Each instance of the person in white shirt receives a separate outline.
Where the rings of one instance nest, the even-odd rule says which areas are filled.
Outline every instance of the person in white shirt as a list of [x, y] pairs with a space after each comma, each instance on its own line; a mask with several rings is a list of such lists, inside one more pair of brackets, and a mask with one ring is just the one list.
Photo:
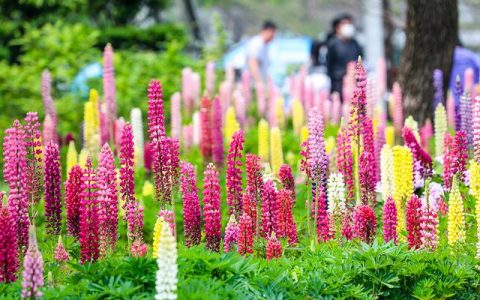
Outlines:
[[273, 39], [276, 33], [277, 25], [271, 21], [265, 21], [259, 34], [258, 34], [251, 39], [247, 47], [247, 67], [250, 73], [254, 80], [257, 87], [257, 89], [259, 85], [265, 86], [264, 85], [268, 78], [268, 67], [269, 63], [268, 52], [268, 45]]

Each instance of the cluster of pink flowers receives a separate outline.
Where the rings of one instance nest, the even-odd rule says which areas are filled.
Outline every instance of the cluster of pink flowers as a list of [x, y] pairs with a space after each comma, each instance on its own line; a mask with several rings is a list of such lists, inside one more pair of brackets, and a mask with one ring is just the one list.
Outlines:
[[407, 220], [408, 244], [409, 248], [417, 249], [421, 247], [422, 244], [421, 239], [421, 233], [420, 229], [422, 212], [422, 204], [419, 198], [414, 194], [407, 203], [406, 214]]
[[251, 219], [253, 228], [252, 229], [254, 233], [258, 233], [258, 223], [261, 217], [256, 215], [259, 209], [259, 205], [261, 201], [263, 185], [262, 173], [261, 168], [260, 161], [260, 157], [256, 155], [250, 153], [246, 155], [246, 161], [245, 165], [247, 181], [247, 185], [246, 190], [243, 197], [243, 211], [249, 215]]
[[103, 58], [103, 86], [104, 96], [105, 102], [107, 106], [107, 118], [109, 126], [106, 128], [112, 128], [116, 119], [117, 110], [116, 103], [115, 79], [114, 75], [113, 54], [113, 49], [111, 44], [107, 44], [104, 49]]
[[438, 242], [438, 217], [437, 213], [433, 211], [432, 207], [422, 207], [422, 213], [420, 217], [420, 229], [421, 243], [421, 247], [425, 249], [434, 250], [437, 248]]
[[212, 135], [212, 104], [208, 96], [204, 96], [201, 102], [200, 115], [201, 139], [201, 151], [205, 162], [206, 161], [210, 161], [212, 158], [212, 142], [213, 144]]
[[403, 139], [405, 144], [411, 151], [414, 161], [414, 178], [416, 179], [415, 184], [416, 187], [422, 186], [424, 181], [425, 177], [430, 177], [432, 174], [432, 166], [433, 164], [432, 159], [428, 153], [423, 149], [417, 140], [413, 132], [409, 127], [405, 127], [402, 132]]
[[446, 188], [450, 189], [452, 184], [453, 176], [458, 173], [460, 174], [460, 178], [465, 181], [466, 169], [468, 157], [468, 143], [467, 138], [464, 132], [458, 131], [454, 137], [447, 133], [445, 134], [444, 143], [444, 183]]
[[108, 250], [114, 251], [117, 239], [118, 213], [117, 179], [113, 153], [107, 143], [102, 148], [99, 157], [97, 181], [98, 185], [98, 215], [99, 227], [100, 249], [101, 255], [104, 256]]
[[363, 204], [370, 205], [375, 208], [376, 202], [376, 194], [375, 190], [377, 181], [375, 153], [373, 135], [373, 125], [371, 119], [365, 117], [362, 124], [363, 126], [363, 150], [360, 156], [359, 161], [359, 184], [361, 196], [361, 200]]
[[308, 145], [307, 159], [308, 167], [311, 176], [310, 180], [315, 184], [317, 189], [321, 189], [321, 191], [326, 191], [326, 186], [328, 163], [328, 159], [325, 148], [324, 129], [323, 119], [318, 108], [314, 106], [309, 113], [308, 122], [308, 137], [307, 141]]
[[280, 167], [279, 172], [279, 178], [284, 189], [288, 189], [291, 193], [290, 194], [292, 198], [292, 202], [294, 206], [295, 204], [296, 196], [295, 181], [293, 176], [291, 167], [287, 164], [284, 164]]
[[203, 193], [204, 199], [204, 206], [203, 210], [205, 226], [206, 247], [212, 251], [219, 252], [221, 237], [221, 223], [220, 200], [220, 188], [218, 174], [213, 164], [209, 164], [204, 173], [204, 189]]
[[196, 181], [194, 168], [192, 164], [185, 162], [181, 162], [181, 174], [180, 178], [183, 201], [183, 215], [185, 243], [187, 247], [200, 244], [201, 240], [201, 212]]
[[15, 231], [16, 226], [7, 205], [3, 201], [3, 193], [0, 193], [0, 206], [0, 229], [1, 227], [0, 233], [0, 283], [6, 282], [6, 283], [15, 281], [17, 277], [17, 271], [19, 267], [17, 236], [16, 229]]
[[239, 231], [239, 226], [236, 220], [234, 215], [231, 215], [231, 216], [227, 225], [225, 229], [224, 244], [224, 252], [228, 252], [232, 249], [233, 245], [236, 245], [238, 241]]
[[331, 226], [332, 221], [327, 211], [327, 203], [326, 194], [322, 191], [317, 191], [315, 198], [315, 205], [317, 205], [316, 225], [317, 231], [317, 237], [319, 241], [328, 241], [334, 237], [334, 233]]
[[161, 137], [159, 141], [155, 145], [153, 155], [153, 166], [155, 183], [156, 193], [156, 198], [160, 201], [162, 205], [171, 204], [172, 202], [172, 190], [177, 183], [178, 179], [179, 165], [179, 143], [177, 139], [169, 137]]
[[99, 246], [98, 201], [98, 188], [96, 171], [93, 168], [91, 158], [88, 156], [86, 163], [82, 179], [80, 210], [80, 231], [79, 236], [81, 252], [80, 262], [83, 263], [97, 260], [99, 256]]
[[68, 175], [68, 178], [65, 184], [66, 197], [65, 197], [67, 225], [68, 234], [78, 240], [79, 236], [80, 229], [79, 225], [80, 221], [80, 207], [82, 191], [81, 186], [82, 188], [83, 169], [78, 165], [73, 166]]
[[366, 115], [366, 100], [367, 102], [366, 92], [367, 78], [365, 69], [360, 58], [359, 59], [356, 64], [354, 73], [356, 82], [355, 87], [353, 91], [353, 96], [351, 101], [350, 108], [349, 132], [354, 140], [357, 141], [357, 145], [361, 144], [360, 143], [360, 137], [362, 133], [362, 124]]
[[26, 171], [27, 167], [26, 155], [25, 134], [22, 126], [18, 120], [15, 120], [12, 127], [6, 130], [3, 147], [4, 163], [4, 180], [8, 183], [10, 190], [8, 199], [9, 209], [14, 224], [19, 246], [25, 248], [28, 244], [28, 232], [30, 224], [28, 212], [29, 207], [27, 189]]
[[237, 240], [238, 248], [238, 253], [242, 255], [246, 255], [248, 253], [253, 253], [254, 236], [255, 232], [254, 227], [255, 229], [254, 223], [251, 217], [245, 212], [244, 212], [239, 221], [239, 225], [238, 242]]
[[283, 238], [288, 237], [288, 241], [291, 246], [297, 243], [297, 234], [296, 225], [293, 217], [292, 210], [292, 206], [293, 198], [290, 190], [285, 188], [278, 191], [277, 196], [277, 202], [278, 200], [277, 209], [277, 213], [276, 232], [279, 238]]
[[387, 242], [392, 241], [397, 244], [398, 235], [397, 234], [397, 211], [395, 202], [391, 196], [389, 196], [386, 201], [383, 208], [383, 231], [384, 241]]
[[234, 214], [238, 219], [242, 212], [242, 172], [241, 168], [242, 164], [242, 155], [244, 139], [244, 132], [240, 130], [235, 132], [232, 138], [227, 159], [227, 172], [226, 176], [227, 194], [227, 201], [229, 209], [229, 215]]
[[162, 86], [159, 80], [151, 80], [148, 89], [148, 116], [147, 114], [148, 122], [148, 130], [151, 142], [153, 142], [160, 139], [160, 137], [165, 136], [165, 130], [164, 107]]
[[162, 218], [164, 222], [166, 222], [170, 227], [172, 235], [176, 236], [176, 231], [175, 216], [174, 212], [171, 210], [163, 209], [159, 211], [158, 216]]
[[59, 150], [58, 145], [50, 141], [45, 148], [44, 177], [45, 203], [45, 209], [46, 227], [48, 233], [56, 235], [60, 234], [61, 226], [62, 199], [61, 188], [61, 167]]
[[70, 258], [67, 251], [66, 250], [64, 245], [63, 244], [61, 237], [59, 237], [58, 243], [55, 250], [54, 256], [56, 261], [61, 262], [65, 262], [70, 260]]
[[354, 233], [354, 237], [358, 238], [362, 241], [366, 243], [372, 243], [375, 237], [377, 226], [377, 222], [375, 214], [371, 207], [367, 205], [358, 205], [355, 209], [353, 219], [354, 225], [353, 229]]
[[39, 288], [42, 288], [44, 283], [43, 278], [43, 273], [44, 269], [42, 256], [38, 248], [37, 240], [35, 231], [35, 227], [32, 226], [30, 229], [28, 249], [25, 256], [24, 262], [24, 266], [21, 297], [24, 299], [38, 299], [43, 296]]
[[398, 82], [395, 82], [392, 87], [392, 92], [394, 101], [394, 105], [393, 122], [396, 133], [400, 133], [403, 127], [404, 118], [403, 115], [403, 104], [402, 93], [400, 85]]
[[42, 160], [41, 156], [42, 152], [42, 144], [41, 139], [40, 124], [38, 120], [38, 114], [35, 112], [28, 112], [25, 118], [25, 124], [24, 128], [25, 134], [25, 140], [27, 163], [27, 171], [26, 176], [27, 184], [27, 188], [29, 199], [33, 203], [37, 203], [40, 201], [42, 188], [42, 167], [41, 169]]
[[274, 231], [269, 236], [267, 241], [266, 254], [266, 259], [269, 260], [277, 258], [280, 258], [282, 255], [282, 248], [281, 244], [277, 238]]
[[214, 163], [221, 165], [224, 163], [224, 146], [222, 130], [223, 126], [223, 117], [222, 106], [220, 101], [218, 97], [215, 97], [213, 102], [212, 121], [211, 138], [212, 136], [212, 158]]
[[344, 237], [348, 240], [352, 240], [354, 237], [354, 230], [352, 222], [353, 222], [351, 213], [347, 211], [347, 212], [344, 217], [341, 233], [343, 237]]
[[269, 180], [264, 183], [262, 194], [262, 236], [266, 238], [270, 236], [272, 232], [276, 232], [277, 228], [276, 227], [278, 206], [277, 195], [274, 184], [272, 180]]
[[339, 172], [343, 175], [345, 182], [347, 190], [347, 200], [354, 200], [354, 183], [353, 168], [354, 164], [353, 159], [351, 148], [351, 144], [350, 137], [345, 127], [342, 127], [338, 134], [337, 139], [337, 167]]

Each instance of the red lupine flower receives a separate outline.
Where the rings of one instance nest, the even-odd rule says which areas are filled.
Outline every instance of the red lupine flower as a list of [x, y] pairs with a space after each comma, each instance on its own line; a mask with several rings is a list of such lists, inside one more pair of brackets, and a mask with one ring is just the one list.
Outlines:
[[242, 255], [246, 255], [248, 253], [253, 253], [254, 236], [255, 232], [253, 229], [254, 225], [252, 219], [245, 211], [240, 218], [239, 226], [238, 243], [238, 253]]
[[207, 167], [204, 173], [204, 188], [203, 192], [204, 200], [204, 213], [206, 245], [207, 249], [212, 251], [219, 252], [221, 237], [221, 223], [220, 200], [220, 187], [218, 177], [218, 173], [216, 170], [214, 165], [210, 163]]
[[324, 242], [329, 240], [334, 237], [334, 233], [332, 230], [330, 217], [327, 212], [326, 202], [327, 202], [326, 196], [324, 192], [319, 192], [316, 196], [315, 203], [318, 205], [317, 210], [317, 218], [316, 222], [317, 230], [317, 237], [319, 242]]
[[373, 127], [371, 119], [367, 117], [365, 117], [362, 123], [363, 139], [363, 150], [360, 156], [359, 163], [359, 181], [361, 196], [361, 200], [363, 204], [368, 205], [375, 207], [376, 203], [376, 196], [375, 189], [377, 181], [376, 167], [375, 162], [375, 153], [373, 137]]
[[458, 131], [456, 134], [455, 139], [455, 150], [457, 154], [457, 170], [460, 174], [460, 179], [461, 177], [464, 182], [466, 181], [466, 170], [468, 158], [468, 152], [469, 154], [468, 147], [468, 139], [466, 133], [462, 131]]
[[397, 244], [397, 211], [396, 207], [395, 202], [391, 196], [389, 196], [386, 201], [383, 208], [383, 234], [385, 242], [388, 242], [393, 240], [394, 244]]
[[78, 240], [79, 239], [80, 225], [80, 208], [81, 202], [83, 170], [79, 165], [74, 165], [70, 171], [65, 185], [66, 195], [65, 201], [66, 207], [67, 228], [69, 235], [73, 237]]
[[439, 207], [439, 211], [442, 216], [444, 216], [448, 214], [448, 210], [449, 210], [448, 206], [444, 200], [445, 199], [439, 199], [438, 203]]
[[295, 224], [292, 212], [292, 201], [291, 191], [285, 188], [278, 191], [277, 200], [278, 201], [277, 208], [278, 206], [277, 215], [277, 235], [281, 238], [288, 237], [289, 243], [291, 245], [296, 244], [297, 240], [296, 224]]
[[88, 157], [82, 179], [80, 211], [80, 249], [81, 255], [80, 262], [83, 263], [97, 260], [99, 256], [99, 245], [98, 212], [98, 193], [97, 176], [95, 171], [92, 166], [92, 162], [90, 157]]
[[377, 222], [375, 214], [369, 205], [359, 205], [355, 208], [354, 215], [354, 236], [362, 241], [366, 243], [372, 243], [375, 237], [376, 231]]
[[25, 118], [26, 123], [24, 127], [25, 133], [25, 141], [27, 160], [26, 177], [29, 200], [33, 203], [37, 203], [40, 201], [42, 188], [42, 169], [41, 165], [42, 161], [41, 157], [42, 151], [42, 146], [40, 129], [40, 124], [38, 120], [38, 114], [35, 112], [28, 112]]
[[354, 235], [352, 223], [352, 214], [347, 211], [343, 221], [341, 233], [343, 237], [344, 237], [348, 240], [352, 240], [354, 237]]
[[232, 139], [230, 144], [229, 153], [227, 159], [227, 172], [226, 176], [227, 194], [227, 201], [229, 209], [229, 214], [234, 214], [238, 219], [242, 212], [242, 172], [241, 168], [242, 164], [242, 154], [244, 139], [244, 133], [241, 129], [233, 134]]
[[295, 181], [292, 172], [292, 170], [290, 166], [286, 164], [284, 164], [280, 167], [279, 172], [279, 178], [281, 182], [283, 187], [291, 192], [292, 202], [293, 205], [295, 205], [296, 201], [295, 202], [296, 198]]
[[105, 144], [102, 148], [99, 156], [98, 173], [97, 177], [98, 183], [98, 200], [99, 204], [98, 211], [100, 250], [102, 257], [106, 254], [107, 250], [114, 251], [117, 239], [118, 213], [117, 179], [113, 153], [108, 144]]
[[201, 138], [201, 150], [204, 160], [207, 161], [211, 160], [212, 156], [212, 144], [213, 140], [212, 139], [212, 105], [210, 99], [206, 96], [201, 100], [200, 116]]
[[347, 189], [347, 198], [350, 203], [354, 200], [354, 192], [353, 159], [351, 148], [351, 144], [349, 135], [346, 128], [342, 127], [337, 137], [337, 163], [338, 171], [343, 175]]
[[406, 213], [407, 221], [408, 240], [408, 244], [410, 249], [414, 248], [416, 249], [420, 248], [422, 244], [421, 241], [420, 222], [422, 215], [422, 205], [420, 199], [414, 194], [407, 203]]
[[218, 97], [215, 97], [213, 104], [212, 121], [212, 154], [213, 162], [218, 163], [216, 164], [222, 165], [224, 161], [224, 149], [222, 129], [223, 127], [223, 119], [222, 106]]
[[6, 283], [15, 281], [17, 277], [17, 272], [19, 267], [19, 263], [18, 256], [19, 258], [17, 239], [16, 226], [7, 205], [2, 201], [4, 194], [0, 192], [0, 206], [0, 229], [1, 227], [0, 233], [0, 283], [6, 282]]
[[60, 234], [61, 226], [62, 199], [61, 188], [61, 167], [59, 150], [58, 145], [50, 141], [45, 148], [44, 178], [45, 202], [45, 208], [46, 228], [48, 233], [56, 235]]
[[5, 133], [3, 148], [4, 160], [4, 179], [8, 184], [10, 189], [8, 198], [9, 210], [14, 223], [17, 236], [17, 241], [20, 247], [26, 247], [28, 244], [28, 232], [30, 224], [28, 212], [29, 206], [27, 188], [27, 169], [26, 154], [25, 133], [22, 126], [18, 120], [15, 120], [12, 127], [6, 130]]
[[57, 246], [55, 250], [55, 260], [59, 262], [66, 262], [70, 260], [68, 253], [65, 248], [62, 241], [61, 236], [59, 236], [59, 238]]
[[266, 238], [270, 236], [272, 232], [276, 232], [277, 213], [278, 209], [277, 204], [278, 206], [277, 193], [274, 184], [272, 180], [269, 180], [264, 183], [262, 194], [262, 236]]
[[43, 279], [43, 273], [44, 269], [42, 256], [38, 248], [37, 240], [34, 226], [31, 226], [29, 236], [28, 249], [25, 256], [24, 263], [24, 269], [22, 279], [22, 290], [21, 297], [24, 299], [38, 299], [43, 296], [39, 288], [42, 288], [44, 282]]
[[228, 223], [225, 230], [224, 245], [224, 252], [229, 252], [234, 244], [237, 244], [239, 232], [239, 226], [236, 220], [234, 215], [231, 215]]
[[275, 232], [273, 232], [269, 235], [266, 250], [266, 256], [267, 260], [275, 259], [276, 258], [280, 258], [282, 255], [282, 247], [275, 234]]
[[181, 184], [181, 189], [183, 201], [183, 213], [185, 244], [188, 247], [200, 244], [201, 240], [201, 210], [199, 201], [198, 190], [196, 184], [196, 179], [193, 165], [187, 162], [181, 162], [181, 174], [180, 178]]
[[411, 150], [414, 161], [414, 177], [416, 180], [415, 185], [419, 186], [423, 185], [424, 179], [432, 175], [432, 160], [428, 153], [421, 147], [416, 138], [413, 132], [409, 127], [405, 127], [402, 132], [403, 139], [406, 146]]

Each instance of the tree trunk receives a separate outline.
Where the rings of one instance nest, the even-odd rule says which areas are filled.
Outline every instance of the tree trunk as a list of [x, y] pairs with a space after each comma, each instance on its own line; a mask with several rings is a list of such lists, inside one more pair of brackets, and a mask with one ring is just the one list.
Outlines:
[[453, 57], [454, 48], [458, 39], [458, 17], [457, 0], [408, 0], [406, 32], [406, 43], [400, 68], [400, 81], [404, 97], [404, 116], [412, 116], [422, 125], [427, 118], [433, 119], [433, 71], [437, 68], [442, 70], [444, 74], [444, 90], [448, 87]]
[[202, 41], [202, 37], [196, 10], [193, 0], [183, 0], [184, 5], [185, 13], [187, 17], [189, 26], [191, 30], [193, 36], [195, 40], [200, 42]]
[[387, 86], [389, 90], [391, 88], [394, 80], [394, 73], [392, 72], [393, 64], [393, 56], [394, 52], [392, 40], [393, 33], [394, 29], [392, 17], [391, 0], [383, 0], [383, 11], [384, 33], [384, 39], [385, 59], [387, 67]]

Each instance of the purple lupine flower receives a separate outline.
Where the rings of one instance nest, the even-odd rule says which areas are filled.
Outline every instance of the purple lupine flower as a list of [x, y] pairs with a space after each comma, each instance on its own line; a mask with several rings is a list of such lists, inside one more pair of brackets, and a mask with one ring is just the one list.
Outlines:
[[326, 153], [324, 135], [324, 127], [323, 120], [317, 107], [313, 107], [309, 112], [308, 123], [308, 127], [307, 152], [307, 161], [310, 179], [312, 183], [312, 187], [316, 193], [317, 190], [324, 193], [326, 192], [327, 175], [328, 165], [328, 157]]
[[444, 101], [443, 84], [443, 74], [442, 70], [436, 68], [433, 72], [433, 76], [434, 96], [434, 106], [432, 107], [436, 108], [437, 105], [441, 103], [445, 105]]
[[471, 102], [470, 95], [466, 93], [460, 97], [460, 106], [459, 110], [460, 116], [460, 127], [459, 131], [463, 131], [467, 136], [468, 144], [471, 145], [473, 141], [472, 118]]
[[480, 163], [480, 96], [477, 96], [473, 102], [473, 113], [472, 130], [473, 138], [472, 145], [473, 143], [474, 160], [478, 163]]
[[59, 236], [61, 228], [62, 197], [61, 188], [61, 165], [58, 145], [50, 141], [45, 147], [44, 177], [45, 203], [45, 216], [47, 233]]
[[459, 113], [460, 107], [460, 98], [463, 94], [463, 89], [460, 77], [457, 73], [455, 81], [455, 89], [453, 94], [454, 94], [455, 99], [454, 104], [455, 102], [455, 128], [457, 131], [460, 130], [461, 118], [460, 111]]

